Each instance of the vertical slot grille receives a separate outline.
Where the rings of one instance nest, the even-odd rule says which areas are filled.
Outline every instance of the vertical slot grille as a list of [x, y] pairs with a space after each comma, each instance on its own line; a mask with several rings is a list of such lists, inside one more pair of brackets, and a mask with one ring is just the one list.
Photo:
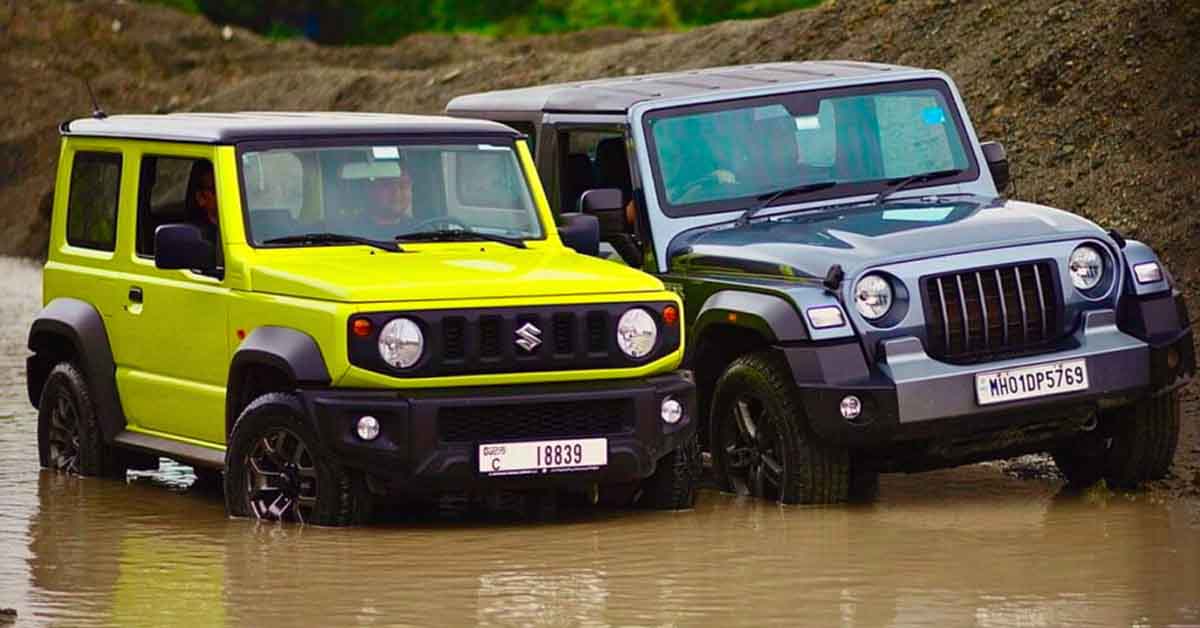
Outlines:
[[570, 355], [574, 353], [575, 337], [574, 329], [575, 323], [575, 317], [572, 313], [562, 312], [554, 315], [553, 320], [553, 350], [556, 355]]
[[479, 321], [480, 343], [480, 358], [492, 358], [499, 357], [502, 352], [500, 336], [501, 326], [501, 318], [498, 316], [482, 316]]
[[976, 270], [925, 278], [924, 283], [924, 302], [926, 317], [927, 350], [933, 357], [957, 360], [980, 360], [993, 355], [1027, 350], [1054, 340], [1058, 332], [1061, 304], [1055, 279], [1055, 265], [1048, 261]]
[[443, 322], [443, 349], [446, 360], [461, 360], [465, 358], [465, 319], [461, 317], [447, 317]]
[[588, 312], [587, 319], [587, 349], [589, 353], [601, 353], [606, 351], [607, 345], [607, 336], [608, 318], [606, 313], [601, 311]]

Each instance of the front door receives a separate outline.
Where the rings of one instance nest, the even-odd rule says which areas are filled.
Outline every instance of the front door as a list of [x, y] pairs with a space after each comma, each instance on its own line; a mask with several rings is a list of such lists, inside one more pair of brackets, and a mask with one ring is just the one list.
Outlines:
[[131, 269], [120, 287], [125, 305], [116, 312], [116, 352], [118, 388], [131, 430], [216, 447], [224, 444], [224, 401], [230, 346], [227, 336], [229, 291], [220, 276], [206, 276], [193, 271], [156, 269], [154, 262], [154, 231], [159, 225], [178, 222], [194, 223], [213, 238], [220, 257], [220, 231], [213, 205], [220, 201], [216, 198], [213, 150], [205, 146], [164, 145], [162, 150], [140, 154], [136, 232]]

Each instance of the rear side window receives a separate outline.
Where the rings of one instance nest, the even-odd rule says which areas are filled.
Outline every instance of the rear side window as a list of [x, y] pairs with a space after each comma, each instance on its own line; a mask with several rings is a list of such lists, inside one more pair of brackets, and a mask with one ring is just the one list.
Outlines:
[[115, 246], [116, 224], [122, 164], [122, 156], [114, 153], [86, 152], [77, 152], [73, 160], [68, 201], [66, 239], [73, 246], [113, 252]]

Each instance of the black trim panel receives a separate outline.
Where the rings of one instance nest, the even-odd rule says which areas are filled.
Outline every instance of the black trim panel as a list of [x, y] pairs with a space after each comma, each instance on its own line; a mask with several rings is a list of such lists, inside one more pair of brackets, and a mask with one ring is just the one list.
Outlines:
[[27, 347], [35, 353], [27, 362], [27, 387], [31, 402], [36, 408], [46, 379], [55, 362], [69, 358], [55, 354], [63, 342], [68, 343], [76, 361], [86, 375], [91, 395], [95, 404], [105, 441], [110, 442], [125, 428], [126, 420], [118, 395], [115, 378], [115, 363], [102, 316], [93, 306], [81, 300], [72, 298], [57, 298], [50, 302], [38, 315], [32, 324]]
[[[722, 290], [710, 296], [703, 304], [691, 331], [692, 338], [701, 338], [705, 328], [713, 324], [730, 324], [751, 329], [772, 342], [792, 342], [809, 339], [807, 329], [796, 308], [783, 297], [759, 293], [734, 290]], [[731, 321], [729, 315], [736, 315], [737, 320]]]
[[242, 343], [232, 357], [226, 393], [226, 421], [227, 429], [232, 427], [242, 397], [246, 371], [253, 366], [265, 366], [285, 374], [291, 383], [297, 386], [306, 385], [329, 385], [332, 381], [318, 344], [311, 336], [293, 329], [275, 326], [263, 326], [252, 331]]

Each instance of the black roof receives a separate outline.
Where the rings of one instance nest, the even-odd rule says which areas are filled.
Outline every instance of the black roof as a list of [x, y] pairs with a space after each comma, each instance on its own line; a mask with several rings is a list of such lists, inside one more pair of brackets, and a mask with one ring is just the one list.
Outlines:
[[63, 135], [112, 137], [221, 144], [243, 141], [293, 138], [390, 135], [397, 134], [459, 134], [520, 136], [518, 132], [505, 125], [493, 122], [436, 116], [366, 113], [324, 112], [239, 112], [235, 113], [176, 113], [160, 115], [115, 115], [103, 118], [82, 118], [64, 123], [60, 129]]
[[468, 115], [495, 112], [526, 112], [539, 111], [593, 113], [625, 113], [635, 102], [759, 88], [775, 85], [801, 84], [836, 78], [867, 78], [918, 70], [903, 66], [851, 61], [803, 61], [721, 67], [547, 85], [466, 95], [455, 98], [447, 106], [446, 111], [453, 115]]

